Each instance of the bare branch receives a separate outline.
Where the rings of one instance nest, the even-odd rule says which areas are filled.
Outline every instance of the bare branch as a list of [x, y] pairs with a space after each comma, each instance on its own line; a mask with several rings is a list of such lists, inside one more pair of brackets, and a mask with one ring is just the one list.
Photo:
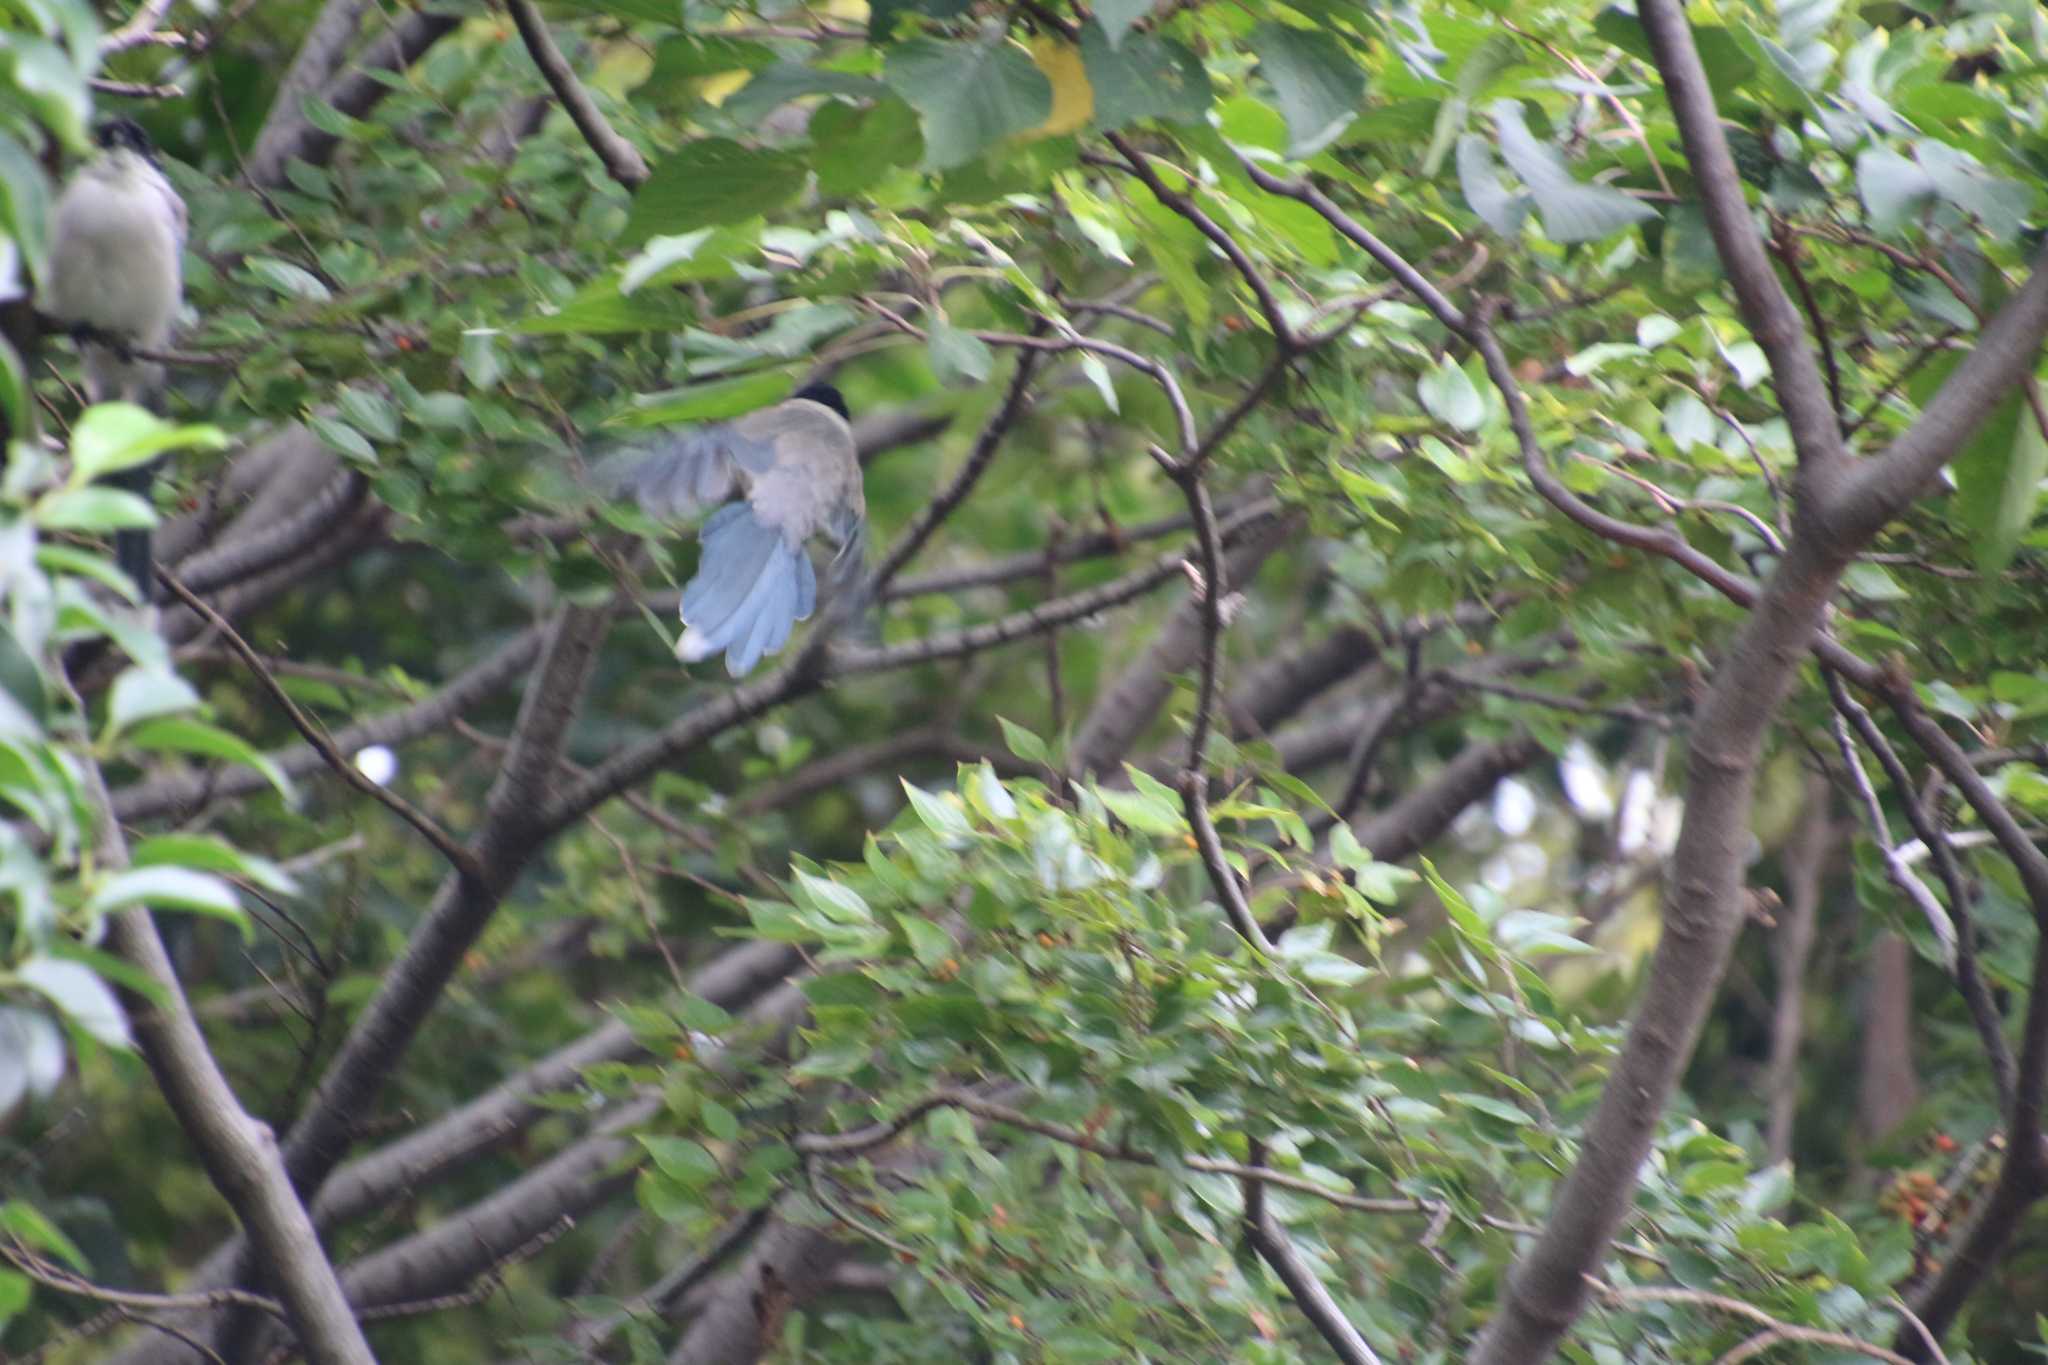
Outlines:
[[1617, 1302], [1649, 1302], [1676, 1303], [1700, 1306], [1765, 1324], [1767, 1331], [1719, 1357], [1716, 1365], [1731, 1365], [1754, 1356], [1770, 1345], [1783, 1341], [1823, 1345], [1849, 1350], [1894, 1365], [1914, 1365], [1904, 1357], [1877, 1345], [1845, 1334], [1786, 1323], [1741, 1300], [1704, 1291], [1656, 1286], [1624, 1287], [1598, 1283], [1597, 1290], [1604, 1297]]
[[[1123, 135], [1112, 132], [1104, 136], [1123, 158], [1122, 168], [1142, 182], [1158, 202], [1188, 221], [1226, 257], [1251, 289], [1277, 346], [1282, 353], [1296, 349], [1296, 337], [1270, 284], [1236, 240], [1186, 194], [1168, 189], [1144, 156]], [[1105, 165], [1115, 165], [1101, 158], [1083, 157], [1087, 161]]]

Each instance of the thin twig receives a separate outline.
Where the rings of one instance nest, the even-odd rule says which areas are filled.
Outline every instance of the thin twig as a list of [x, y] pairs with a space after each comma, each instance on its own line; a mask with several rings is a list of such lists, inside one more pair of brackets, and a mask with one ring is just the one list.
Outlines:
[[[1948, 895], [1954, 936], [1951, 969], [1989, 1059], [2000, 1114], [2011, 1114], [2016, 1086], [2016, 1069], [1999, 1012], [1981, 975], [1974, 922], [1966, 890], [1948, 838], [1934, 814], [1921, 803], [1905, 767], [1868, 710], [1850, 697], [1837, 671], [1824, 668], [1823, 677], [1838, 716], [1846, 718], [1879, 761], [1898, 796], [1910, 824], [1934, 865]], [[1912, 878], [1906, 847], [1890, 848], [1888, 838], [1883, 854], [1888, 876], [1896, 872]], [[1875, 812], [1874, 800], [1866, 806]]]
[[1720, 1358], [1715, 1365], [1731, 1365], [1750, 1358], [1777, 1341], [1797, 1341], [1855, 1351], [1893, 1365], [1915, 1365], [1909, 1359], [1887, 1349], [1849, 1335], [1787, 1323], [1742, 1300], [1709, 1292], [1662, 1286], [1627, 1287], [1594, 1281], [1594, 1287], [1602, 1296], [1617, 1302], [1664, 1302], [1706, 1307], [1763, 1324], [1767, 1332], [1751, 1338]]
[[54, 1291], [88, 1299], [125, 1309], [176, 1312], [214, 1309], [232, 1305], [258, 1309], [282, 1321], [289, 1322], [281, 1305], [272, 1298], [233, 1287], [185, 1294], [160, 1294], [117, 1289], [96, 1283], [41, 1258], [10, 1234], [5, 1245], [0, 1245], [0, 1260], [5, 1260], [33, 1280]]
[[[1338, 1306], [1321, 1279], [1308, 1268], [1267, 1205], [1265, 1184], [1255, 1180], [1244, 1181], [1245, 1210], [1244, 1223], [1246, 1238], [1286, 1286], [1295, 1302], [1344, 1365], [1380, 1365], [1380, 1359]], [[1252, 1138], [1248, 1145], [1254, 1164], [1263, 1163], [1264, 1143]]]
[[1890, 881], [1920, 913], [1937, 940], [1945, 966], [1953, 973], [1957, 962], [1956, 931], [1952, 920], [1924, 882], [1898, 858], [1878, 796], [1863, 766], [1855, 743], [1848, 731], [1843, 703], [1849, 701], [1837, 675], [1830, 673], [1831, 693], [1835, 694], [1836, 712], [1831, 718], [1831, 730], [1859, 800], [1862, 812]]
[[428, 816], [394, 792], [370, 780], [337, 748], [322, 726], [305, 714], [265, 667], [262, 660], [226, 619], [166, 570], [159, 568], [158, 575], [171, 593], [220, 634], [303, 737], [339, 776], [359, 791], [388, 808], [427, 839], [464, 878], [480, 882], [483, 871], [472, 853]]

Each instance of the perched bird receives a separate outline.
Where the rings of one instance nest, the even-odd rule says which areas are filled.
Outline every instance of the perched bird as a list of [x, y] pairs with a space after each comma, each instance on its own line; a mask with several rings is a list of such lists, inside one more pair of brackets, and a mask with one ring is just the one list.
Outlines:
[[[130, 119], [118, 118], [101, 123], [94, 132], [100, 153], [77, 170], [65, 186], [55, 206], [43, 312], [62, 325], [91, 330], [80, 341], [89, 401], [123, 400], [153, 406], [162, 377], [162, 366], [134, 356], [130, 349], [157, 350], [166, 346], [182, 302], [182, 254], [187, 228], [186, 206], [158, 167], [153, 146], [144, 130]], [[147, 594], [152, 585], [149, 533], [145, 530], [119, 532], [115, 543], [121, 567]], [[146, 496], [154, 470], [146, 466], [117, 475], [118, 483]]]
[[734, 420], [668, 434], [657, 445], [628, 453], [611, 464], [606, 480], [617, 494], [631, 494], [650, 517], [677, 520], [740, 494], [742, 499], [719, 507], [700, 527], [700, 566], [682, 593], [679, 659], [693, 663], [724, 651], [728, 673], [737, 678], [786, 644], [797, 621], [809, 618], [818, 600], [818, 581], [804, 543], [822, 530], [838, 547], [826, 573], [832, 599], [854, 608], [865, 569], [865, 503], [861, 472], [844, 397], [830, 385], [813, 385], [782, 402]]

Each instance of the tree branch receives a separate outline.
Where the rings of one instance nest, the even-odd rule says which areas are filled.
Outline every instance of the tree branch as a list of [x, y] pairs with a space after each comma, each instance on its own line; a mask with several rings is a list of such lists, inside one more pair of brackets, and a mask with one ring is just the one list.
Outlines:
[[[129, 1012], [136, 1039], [162, 1094], [194, 1146], [212, 1182], [245, 1228], [252, 1244], [272, 1267], [280, 1301], [302, 1346], [315, 1365], [376, 1365], [309, 1217], [293, 1188], [270, 1129], [245, 1112], [210, 1052], [146, 906], [109, 917], [109, 944], [154, 987], [157, 1003], [129, 993]], [[127, 866], [127, 849], [96, 760], [80, 754], [81, 779], [97, 813], [99, 859], [108, 870]]]
[[648, 164], [634, 145], [614, 131], [555, 44], [549, 30], [531, 0], [506, 0], [507, 8], [537, 68], [611, 178], [630, 190], [637, 190], [650, 176]]
[[[1244, 1226], [1247, 1240], [1281, 1280], [1299, 1307], [1344, 1365], [1380, 1365], [1379, 1358], [1342, 1312], [1319, 1278], [1307, 1267], [1267, 1206], [1265, 1183], [1255, 1180], [1243, 1181], [1245, 1208]], [[1248, 1145], [1253, 1165], [1263, 1165], [1264, 1145], [1253, 1138]]]
[[[1643, 0], [1638, 9], [1698, 189], [1710, 234], [1753, 338], [1766, 355], [1806, 488], [1824, 497], [1846, 458], [1837, 413], [1811, 349], [1798, 311], [1780, 283], [1752, 219], [1682, 4], [1677, 0]], [[1824, 511], [1822, 503], [1801, 498], [1798, 510], [1810, 516]]]

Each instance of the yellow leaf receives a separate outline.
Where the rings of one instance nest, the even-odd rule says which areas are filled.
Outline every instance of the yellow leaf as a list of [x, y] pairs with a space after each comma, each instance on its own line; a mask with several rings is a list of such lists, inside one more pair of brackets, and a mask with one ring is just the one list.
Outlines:
[[1052, 108], [1047, 120], [1028, 134], [1030, 138], [1055, 137], [1074, 132], [1086, 126], [1093, 116], [1093, 95], [1078, 47], [1042, 35], [1031, 42], [1033, 60], [1050, 83], [1053, 94]]
[[698, 93], [709, 105], [718, 106], [752, 79], [753, 72], [742, 69], [703, 78], [698, 85]]

